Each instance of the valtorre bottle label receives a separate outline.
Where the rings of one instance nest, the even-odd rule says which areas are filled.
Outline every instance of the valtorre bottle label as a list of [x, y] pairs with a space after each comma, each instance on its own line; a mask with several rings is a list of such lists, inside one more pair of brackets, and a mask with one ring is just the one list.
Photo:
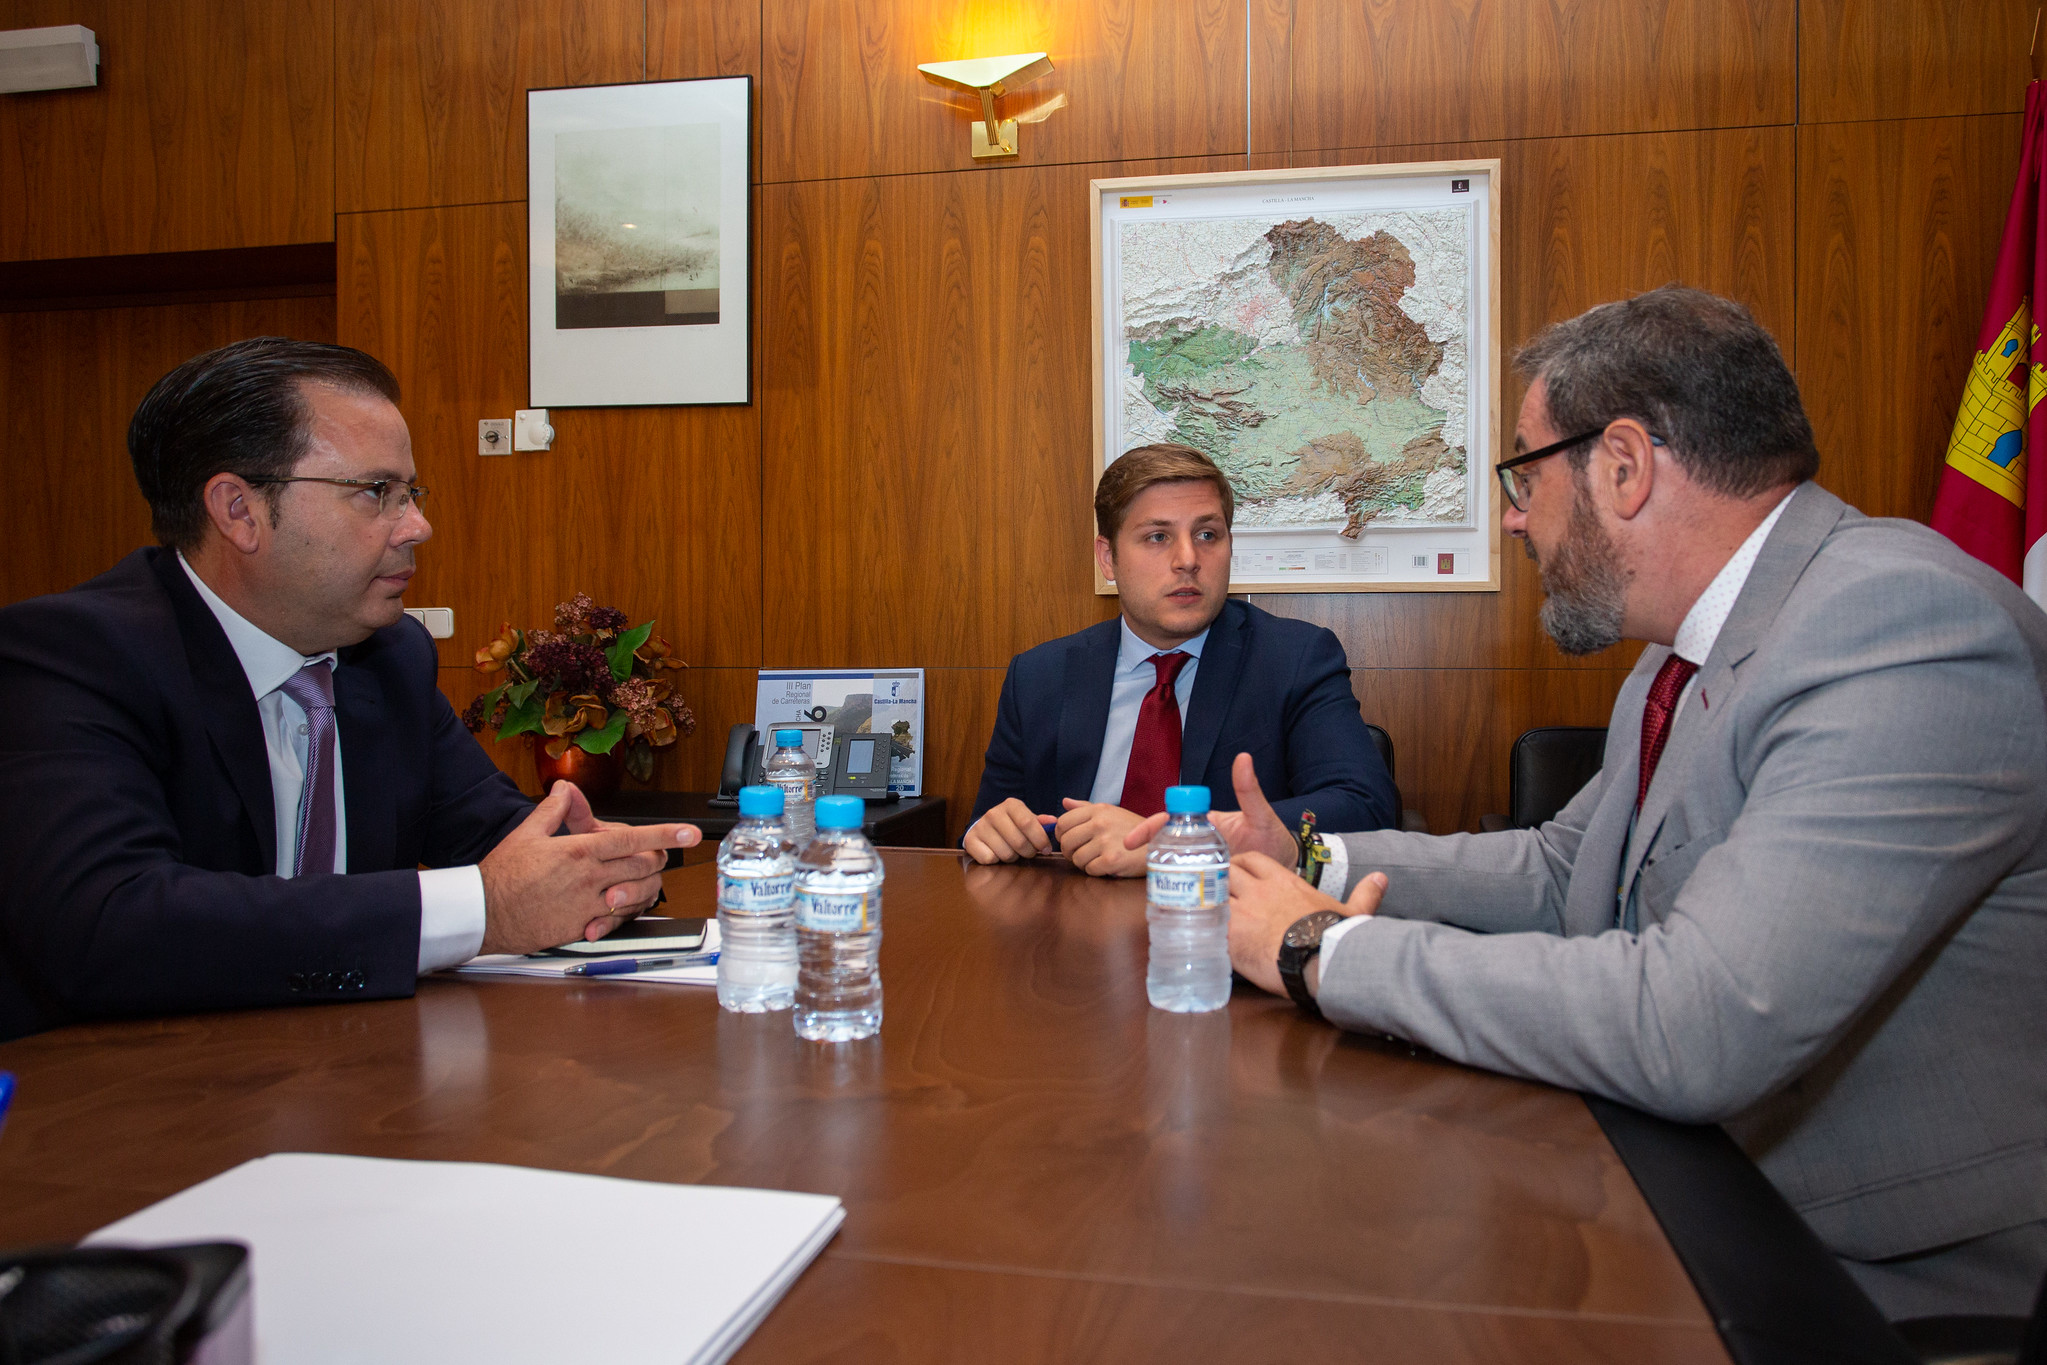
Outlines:
[[1228, 899], [1228, 866], [1210, 869], [1169, 870], [1153, 869], [1147, 872], [1149, 903], [1170, 909], [1193, 910], [1224, 906]]
[[721, 874], [718, 879], [718, 905], [741, 912], [783, 909], [788, 906], [794, 894], [795, 879], [793, 873], [760, 877], [744, 877]]
[[799, 928], [828, 933], [863, 932], [871, 928], [870, 916], [880, 912], [880, 896], [878, 891], [839, 894], [799, 889], [796, 893], [796, 918]]

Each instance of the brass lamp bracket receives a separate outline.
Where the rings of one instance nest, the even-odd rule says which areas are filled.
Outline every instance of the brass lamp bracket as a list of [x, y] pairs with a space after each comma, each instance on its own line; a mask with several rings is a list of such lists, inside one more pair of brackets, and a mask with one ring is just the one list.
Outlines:
[[995, 57], [920, 64], [918, 70], [936, 84], [979, 94], [983, 117], [972, 125], [971, 149], [974, 159], [1017, 156], [1017, 120], [999, 120], [995, 101], [1013, 89], [1051, 72], [1053, 68], [1045, 53], [1032, 53]]

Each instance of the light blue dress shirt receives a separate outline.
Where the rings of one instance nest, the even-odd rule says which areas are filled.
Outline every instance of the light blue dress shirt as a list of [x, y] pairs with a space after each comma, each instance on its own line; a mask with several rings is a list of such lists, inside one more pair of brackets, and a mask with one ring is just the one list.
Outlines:
[[[1157, 668], [1149, 661], [1162, 651], [1140, 639], [1126, 621], [1119, 619], [1122, 640], [1117, 659], [1100, 759], [1089, 799], [1093, 802], [1120, 805], [1125, 778], [1143, 699], [1157, 684]], [[1176, 648], [1191, 657], [1176, 677], [1174, 690], [1183, 727], [1208, 630]]]

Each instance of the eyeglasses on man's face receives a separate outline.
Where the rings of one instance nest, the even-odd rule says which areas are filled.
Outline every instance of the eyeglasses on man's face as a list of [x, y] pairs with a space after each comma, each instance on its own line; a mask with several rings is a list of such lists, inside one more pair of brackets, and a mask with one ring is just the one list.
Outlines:
[[419, 505], [428, 494], [429, 489], [405, 480], [393, 479], [369, 480], [313, 476], [277, 476], [246, 479], [248, 483], [256, 486], [300, 482], [317, 482], [358, 490], [374, 497], [379, 518], [394, 519], [402, 516], [407, 507]]
[[[1522, 468], [1603, 435], [1605, 428], [1569, 437], [1499, 463], [1495, 469], [1506, 497], [1516, 511], [1526, 513], [1530, 488], [1528, 479], [1517, 471]], [[1666, 441], [1651, 432], [1650, 439], [1653, 446], [1666, 446]]]

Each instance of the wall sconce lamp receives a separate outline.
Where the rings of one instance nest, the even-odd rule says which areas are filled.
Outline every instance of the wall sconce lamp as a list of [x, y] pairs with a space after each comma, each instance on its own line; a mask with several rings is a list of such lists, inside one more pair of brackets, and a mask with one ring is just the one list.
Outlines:
[[935, 84], [978, 93], [982, 104], [983, 119], [972, 124], [972, 156], [978, 159], [1017, 156], [1017, 120], [997, 120], [995, 100], [1013, 89], [1050, 73], [1054, 68], [1044, 52], [920, 64], [918, 69]]

